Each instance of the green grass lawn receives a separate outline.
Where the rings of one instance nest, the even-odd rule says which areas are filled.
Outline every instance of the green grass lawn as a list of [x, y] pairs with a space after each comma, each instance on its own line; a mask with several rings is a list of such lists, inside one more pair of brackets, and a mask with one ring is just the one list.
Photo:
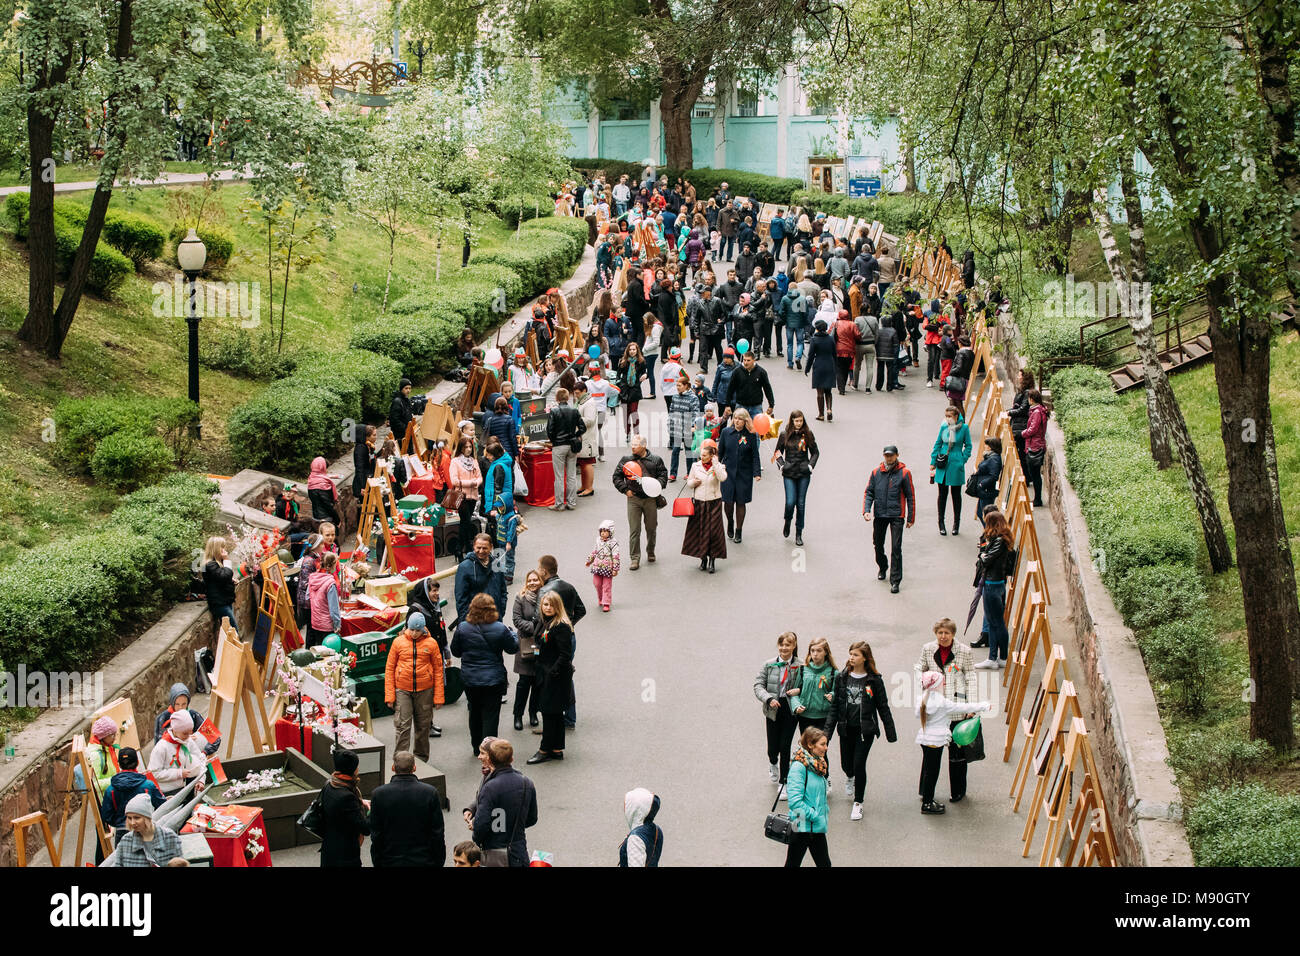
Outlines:
[[[65, 397], [120, 393], [180, 396], [187, 392], [187, 326], [182, 319], [154, 317], [152, 283], [173, 281], [172, 260], [154, 262], [124, 285], [113, 301], [84, 297], [58, 363], [49, 361], [18, 343], [15, 334], [25, 317], [27, 297], [26, 247], [13, 239], [12, 228], [0, 214], [0, 442], [6, 449], [0, 476], [0, 565], [20, 549], [100, 523], [116, 503], [118, 497], [67, 473], [42, 437], [56, 402]], [[321, 260], [291, 275], [284, 322], [284, 348], [328, 352], [346, 349], [354, 323], [378, 316], [384, 284], [388, 242], [379, 229], [361, 218], [342, 211], [336, 216], [337, 236], [322, 246]], [[197, 468], [227, 475], [241, 467], [229, 454], [225, 438], [226, 422], [232, 410], [266, 384], [203, 368], [199, 372], [204, 435]], [[250, 196], [247, 184], [226, 184], [217, 189], [205, 217], [232, 229], [236, 237], [235, 255], [220, 279], [262, 283], [262, 322], [271, 322], [263, 233], [245, 220], [240, 208]], [[416, 219], [411, 234], [399, 240], [390, 300], [419, 283], [433, 281], [437, 235]], [[142, 212], [170, 225], [176, 218], [171, 189], [149, 188], [115, 191], [111, 208]], [[512, 234], [502, 222], [488, 216], [477, 225], [476, 248], [498, 244]], [[443, 273], [460, 268], [459, 234], [442, 246]], [[200, 335], [205, 338], [237, 325], [239, 320], [204, 319]], [[279, 328], [282, 272], [275, 275], [275, 328]], [[70, 194], [69, 199], [89, 203], [91, 192]]]

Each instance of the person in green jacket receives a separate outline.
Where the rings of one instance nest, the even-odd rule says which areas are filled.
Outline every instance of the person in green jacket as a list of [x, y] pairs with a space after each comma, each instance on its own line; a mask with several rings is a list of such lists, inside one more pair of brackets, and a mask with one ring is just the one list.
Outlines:
[[829, 771], [827, 758], [828, 738], [824, 731], [816, 727], [810, 727], [804, 731], [790, 767], [787, 784], [788, 805], [792, 831], [784, 866], [797, 868], [801, 866], [805, 853], [810, 851], [817, 867], [831, 867], [827, 844], [828, 810], [827, 796]]
[[945, 515], [947, 498], [951, 495], [953, 511], [953, 535], [959, 535], [962, 491], [966, 479], [965, 468], [972, 450], [970, 431], [959, 409], [950, 404], [945, 410], [945, 420], [940, 428], [932, 449], [931, 462], [931, 483], [938, 484], [938, 518], [939, 534], [946, 536]]
[[800, 733], [812, 726], [823, 727], [832, 705], [837, 669], [832, 657], [829, 642], [823, 638], [816, 638], [809, 645], [805, 660], [802, 683], [798, 697], [792, 701]]

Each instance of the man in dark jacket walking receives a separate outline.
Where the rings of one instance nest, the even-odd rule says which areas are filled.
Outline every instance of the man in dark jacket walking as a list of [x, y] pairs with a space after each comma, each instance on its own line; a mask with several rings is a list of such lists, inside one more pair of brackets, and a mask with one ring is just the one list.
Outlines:
[[491, 771], [480, 788], [472, 823], [473, 837], [491, 863], [491, 851], [506, 849], [509, 867], [527, 867], [530, 862], [525, 830], [538, 822], [538, 809], [535, 785], [513, 766], [513, 748], [508, 740], [498, 738], [487, 745]]
[[560, 387], [555, 394], [557, 404], [549, 413], [547, 424], [547, 437], [551, 444], [555, 491], [555, 503], [551, 510], [559, 511], [576, 509], [577, 489], [577, 450], [572, 446], [576, 443], [581, 449], [581, 438], [587, 428], [578, 409], [568, 405], [570, 394], [567, 388]]
[[[889, 572], [892, 593], [899, 593], [902, 576], [902, 540], [905, 517], [908, 529], [915, 524], [915, 497], [914, 484], [909, 470], [898, 458], [898, 448], [892, 444], [883, 448], [884, 460], [871, 474], [864, 494], [863, 513], [864, 520], [870, 521], [874, 510], [873, 537], [879, 580], [884, 580]], [[887, 560], [884, 551], [884, 540], [887, 532], [891, 537], [891, 558]]]
[[722, 337], [725, 327], [727, 311], [722, 302], [714, 298], [712, 288], [704, 284], [700, 289], [700, 295], [692, 299], [688, 314], [688, 324], [694, 336], [699, 341], [699, 359], [702, 372], [707, 373], [710, 354], [715, 355], [718, 362], [722, 362]]
[[415, 774], [416, 761], [412, 752], [400, 751], [394, 755], [392, 780], [374, 789], [371, 799], [370, 817], [371, 833], [371, 857], [374, 867], [441, 867], [445, 865], [446, 853], [442, 799], [437, 788], [418, 779]]
[[899, 337], [892, 320], [881, 320], [876, 336], [876, 391], [891, 391], [899, 387], [898, 379], [897, 358], [899, 347]]
[[663, 283], [654, 287], [653, 295], [655, 315], [663, 325], [663, 331], [661, 339], [661, 348], [681, 345], [681, 335], [677, 301], [673, 280], [666, 277]]
[[723, 403], [728, 415], [734, 407], [745, 407], [751, 416], [759, 414], [762, 410], [761, 402], [766, 396], [767, 404], [767, 414], [772, 415], [775, 403], [773, 390], [766, 372], [757, 362], [753, 349], [744, 354], [743, 365], [732, 374]]
[[504, 571], [496, 567], [492, 559], [492, 538], [483, 532], [474, 538], [472, 554], [466, 556], [458, 566], [455, 578], [455, 596], [458, 620], [466, 620], [471, 600], [480, 593], [488, 594], [496, 605], [499, 619], [504, 618], [506, 610], [506, 587]]
[[629, 463], [635, 463], [640, 467], [642, 477], [653, 477], [665, 488], [668, 482], [667, 468], [661, 457], [649, 452], [644, 435], [637, 434], [630, 437], [631, 451], [617, 462], [612, 478], [615, 488], [627, 498], [627, 516], [629, 527], [629, 550], [631, 557], [631, 570], [638, 570], [640, 563], [640, 547], [641, 527], [644, 520], [647, 539], [647, 560], [654, 564], [658, 511], [656, 497], [647, 495], [642, 486], [642, 481], [630, 479], [624, 469]]
[[717, 229], [721, 238], [718, 249], [714, 250], [714, 261], [732, 261], [734, 253], [736, 238], [739, 229], [740, 213], [735, 207], [733, 200], [727, 200], [726, 204], [719, 212], [717, 222]]
[[412, 390], [412, 384], [409, 379], [403, 378], [399, 384], [399, 389], [391, 401], [388, 416], [388, 420], [394, 441], [398, 444], [400, 450], [409, 425], [415, 415], [410, 397]]

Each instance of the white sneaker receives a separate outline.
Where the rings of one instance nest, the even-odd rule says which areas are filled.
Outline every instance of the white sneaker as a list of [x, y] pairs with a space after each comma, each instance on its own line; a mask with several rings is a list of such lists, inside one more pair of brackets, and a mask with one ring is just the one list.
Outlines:
[[769, 775], [771, 782], [775, 784], [779, 783], [779, 771], [778, 764], [772, 763], [769, 767]]
[[929, 388], [933, 388], [934, 386], [933, 381], [931, 380], [927, 380], [926, 387]]
[[784, 801], [788, 799], [787, 797], [786, 786], [782, 784], [779, 789], [779, 799]]
[[851, 810], [850, 819], [852, 821], [860, 821], [862, 818], [862, 805], [859, 803], [854, 803]]
[[1006, 659], [999, 659], [997, 662], [997, 669], [1004, 669], [1006, 665]]
[[845, 796], [851, 798], [854, 794], [854, 780], [851, 778], [846, 778], [844, 792], [845, 790]]
[[974, 665], [974, 669], [998, 669], [998, 665], [997, 661], [991, 660], [986, 660]]

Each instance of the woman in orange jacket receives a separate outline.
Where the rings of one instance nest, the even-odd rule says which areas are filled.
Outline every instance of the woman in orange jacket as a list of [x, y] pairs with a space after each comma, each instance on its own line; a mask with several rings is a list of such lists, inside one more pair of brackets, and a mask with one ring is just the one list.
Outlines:
[[[411, 751], [420, 759], [427, 761], [429, 757], [429, 742], [433, 711], [444, 703], [444, 684], [443, 657], [436, 639], [429, 633], [423, 613], [410, 614], [406, 629], [391, 642], [385, 672], [385, 702], [395, 713], [396, 744], [394, 752]], [[412, 725], [414, 721], [414, 737], [412, 741]]]

